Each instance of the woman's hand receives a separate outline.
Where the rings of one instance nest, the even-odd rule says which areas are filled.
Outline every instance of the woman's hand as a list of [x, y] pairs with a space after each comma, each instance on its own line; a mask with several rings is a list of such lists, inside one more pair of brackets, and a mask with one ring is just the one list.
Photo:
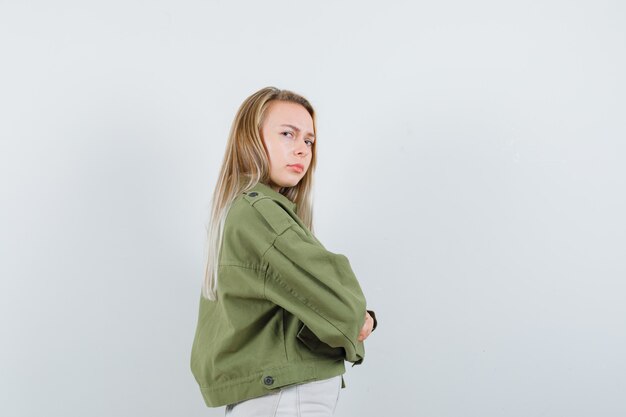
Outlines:
[[366, 339], [371, 333], [373, 329], [374, 320], [373, 319], [368, 312], [366, 312], [365, 317], [365, 322], [360, 332], [358, 337], [358, 341], [362, 341]]

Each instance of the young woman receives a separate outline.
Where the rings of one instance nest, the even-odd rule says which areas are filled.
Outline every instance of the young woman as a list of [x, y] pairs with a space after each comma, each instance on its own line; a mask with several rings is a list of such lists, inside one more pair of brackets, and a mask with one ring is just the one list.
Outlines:
[[267, 86], [248, 97], [240, 107], [232, 125], [225, 155], [213, 197], [209, 227], [206, 268], [190, 365], [207, 407], [226, 406], [226, 416], [333, 416], [340, 390], [344, 386], [345, 360], [359, 365], [364, 359], [364, 341], [376, 326], [375, 313], [366, 309], [366, 300], [346, 256], [326, 250], [313, 234], [311, 195], [316, 157], [316, 130], [314, 109], [305, 98], [290, 91]]

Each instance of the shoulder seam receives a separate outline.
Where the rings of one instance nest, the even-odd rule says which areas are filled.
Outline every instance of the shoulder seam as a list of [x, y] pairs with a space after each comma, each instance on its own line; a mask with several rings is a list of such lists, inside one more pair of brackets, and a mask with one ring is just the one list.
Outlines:
[[[297, 223], [286, 210], [282, 207], [282, 205], [270, 197], [266, 196], [262, 196], [255, 201], [250, 203], [253, 208], [266, 220], [275, 233], [279, 235], [292, 226]], [[266, 200], [272, 203], [259, 203]]]

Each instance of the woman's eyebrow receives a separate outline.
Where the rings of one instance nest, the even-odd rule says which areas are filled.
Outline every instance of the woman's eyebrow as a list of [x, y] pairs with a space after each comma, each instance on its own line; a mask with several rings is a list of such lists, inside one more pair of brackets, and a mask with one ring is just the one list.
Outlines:
[[[293, 129], [298, 132], [302, 131], [301, 130], [301, 129], [293, 125], [289, 124], [283, 124], [279, 126], [284, 126], [289, 127]], [[316, 137], [310, 132], [308, 132], [308, 136], [314, 138]]]

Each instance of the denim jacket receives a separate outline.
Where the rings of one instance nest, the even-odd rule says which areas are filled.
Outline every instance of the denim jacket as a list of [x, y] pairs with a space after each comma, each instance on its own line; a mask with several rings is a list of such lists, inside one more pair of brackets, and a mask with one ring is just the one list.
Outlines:
[[377, 325], [374, 312], [366, 309], [366, 300], [346, 256], [327, 251], [295, 214], [296, 204], [264, 183], [257, 183], [254, 187], [238, 196], [230, 207], [226, 218], [218, 267], [217, 301], [200, 298], [198, 320], [191, 353], [190, 365], [207, 407], [217, 407], [260, 396], [285, 386], [333, 377], [345, 373], [344, 360], [360, 365], [365, 357], [364, 344], [357, 340], [368, 310]]

